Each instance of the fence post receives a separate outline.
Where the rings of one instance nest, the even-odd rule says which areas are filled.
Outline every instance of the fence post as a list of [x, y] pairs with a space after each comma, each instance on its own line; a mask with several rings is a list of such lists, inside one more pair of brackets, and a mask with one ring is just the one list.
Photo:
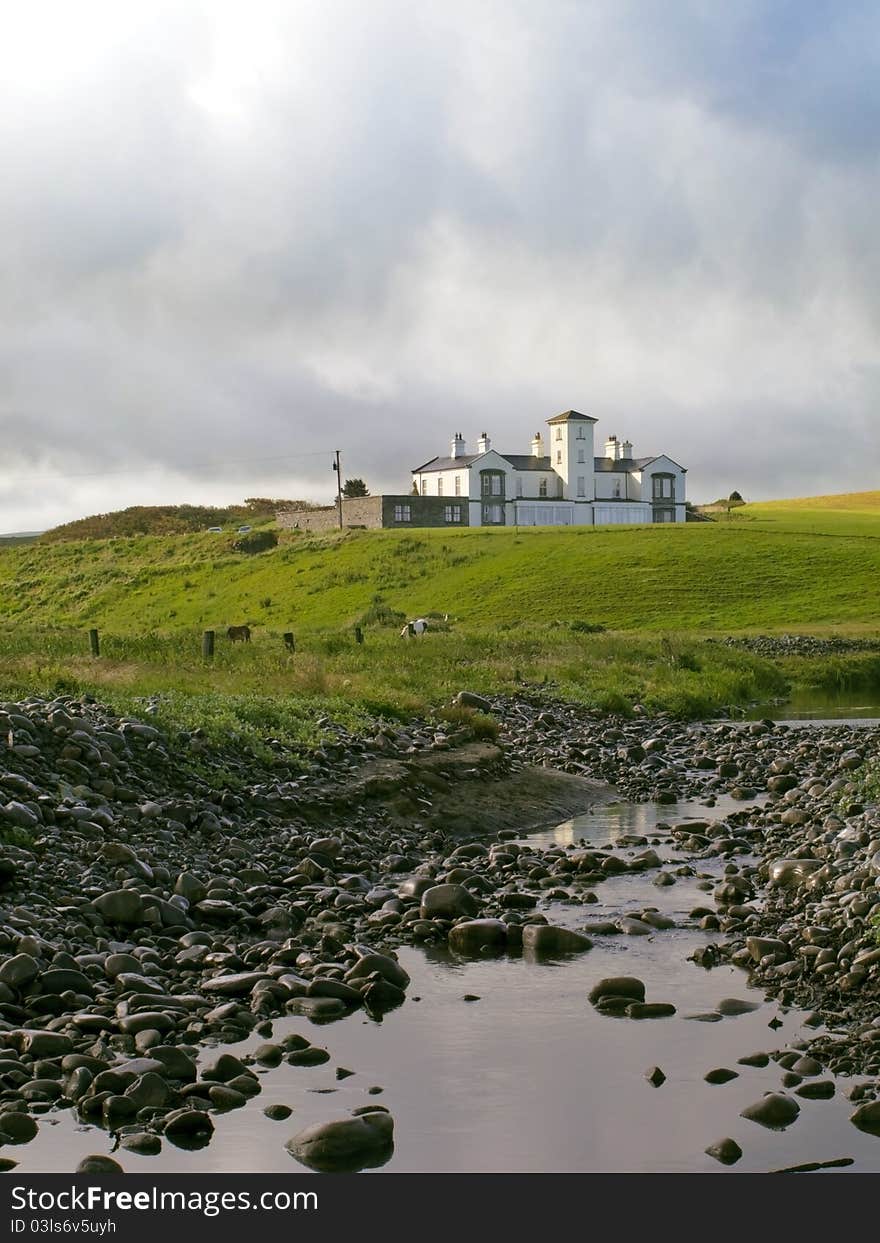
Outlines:
[[354, 633], [355, 639], [357, 644], [363, 644], [364, 638], [362, 629], [359, 625], [354, 627]]
[[97, 658], [100, 654], [99, 635], [99, 631], [95, 628], [89, 629], [89, 639], [91, 655]]
[[215, 632], [212, 630], [207, 630], [203, 632], [202, 647], [202, 654], [204, 659], [209, 660], [213, 658], [214, 654], [214, 646]]
[[295, 635], [291, 632], [285, 632], [282, 637], [285, 645], [291, 652], [295, 651]]

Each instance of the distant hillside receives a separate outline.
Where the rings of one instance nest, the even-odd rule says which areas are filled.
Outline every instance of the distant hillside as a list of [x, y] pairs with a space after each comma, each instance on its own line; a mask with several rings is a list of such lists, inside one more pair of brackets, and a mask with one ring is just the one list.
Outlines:
[[283, 499], [249, 498], [240, 505], [229, 507], [195, 506], [191, 505], [135, 506], [118, 511], [78, 519], [46, 531], [40, 537], [41, 543], [88, 539], [101, 539], [150, 535], [162, 536], [188, 534], [202, 531], [212, 526], [230, 526], [248, 523], [273, 521], [277, 510], [284, 508], [318, 508], [308, 502]]
[[[880, 522], [880, 490], [853, 493], [825, 495], [750, 503], [732, 510], [731, 522], [758, 522], [777, 528], [834, 536], [876, 536]], [[727, 525], [726, 515], [715, 519]]]
[[41, 532], [14, 532], [0, 535], [0, 545], [9, 546], [30, 543], [37, 539]]
[[880, 491], [866, 491], [842, 494], [835, 494], [757, 502], [748, 507], [754, 511], [817, 510], [834, 510], [845, 512], [877, 513], [880, 509]]

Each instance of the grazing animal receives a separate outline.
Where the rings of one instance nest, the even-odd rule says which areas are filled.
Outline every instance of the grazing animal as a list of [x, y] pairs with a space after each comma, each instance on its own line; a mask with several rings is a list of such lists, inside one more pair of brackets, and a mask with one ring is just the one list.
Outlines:
[[251, 636], [251, 632], [248, 625], [243, 625], [239, 626], [230, 626], [227, 631], [227, 636], [230, 641], [235, 642], [241, 640], [241, 641], [250, 642]]
[[408, 638], [424, 634], [428, 629], [429, 622], [423, 618], [419, 618], [406, 624], [400, 633], [400, 637], [404, 637]]

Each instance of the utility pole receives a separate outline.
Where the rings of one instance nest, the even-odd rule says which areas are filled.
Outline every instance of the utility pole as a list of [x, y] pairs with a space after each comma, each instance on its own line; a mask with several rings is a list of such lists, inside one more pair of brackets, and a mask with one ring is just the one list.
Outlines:
[[335, 451], [335, 459], [332, 468], [337, 473], [337, 497], [338, 519], [339, 530], [343, 530], [343, 515], [342, 496], [341, 469], [340, 452], [337, 448]]

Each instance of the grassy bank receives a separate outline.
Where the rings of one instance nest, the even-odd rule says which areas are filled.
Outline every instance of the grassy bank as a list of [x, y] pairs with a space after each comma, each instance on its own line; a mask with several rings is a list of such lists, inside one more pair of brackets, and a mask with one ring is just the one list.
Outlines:
[[143, 638], [105, 635], [100, 659], [89, 657], [82, 631], [18, 631], [0, 644], [0, 693], [12, 699], [32, 693], [94, 693], [122, 710], [143, 709], [151, 696], [158, 696], [158, 713], [185, 725], [234, 725], [252, 735], [282, 732], [286, 738], [315, 738], [315, 719], [323, 713], [357, 729], [374, 715], [405, 717], [448, 702], [458, 690], [515, 693], [529, 687], [546, 687], [562, 697], [607, 711], [631, 713], [639, 703], [649, 712], [667, 710], [684, 717], [710, 716], [726, 708], [784, 695], [789, 681], [776, 664], [753, 654], [684, 636], [586, 635], [565, 625], [502, 627], [496, 633], [435, 633], [407, 642], [388, 629], [370, 631], [361, 647], [350, 634], [307, 635], [291, 655], [279, 636], [260, 635], [250, 645], [218, 643], [214, 662], [202, 661], [199, 631]]

